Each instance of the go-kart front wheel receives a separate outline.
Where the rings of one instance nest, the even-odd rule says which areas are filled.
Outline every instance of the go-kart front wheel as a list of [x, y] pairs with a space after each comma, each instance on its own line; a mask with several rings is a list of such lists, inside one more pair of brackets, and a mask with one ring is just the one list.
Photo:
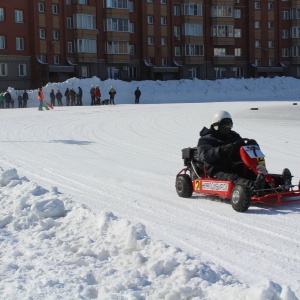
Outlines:
[[247, 211], [251, 203], [251, 198], [249, 193], [247, 189], [240, 185], [236, 185], [233, 189], [232, 191], [231, 198], [231, 204], [234, 210], [238, 211], [239, 212], [243, 212]]
[[187, 198], [191, 197], [193, 192], [192, 181], [189, 175], [185, 174], [180, 174], [176, 179], [176, 188], [177, 194], [181, 197]]

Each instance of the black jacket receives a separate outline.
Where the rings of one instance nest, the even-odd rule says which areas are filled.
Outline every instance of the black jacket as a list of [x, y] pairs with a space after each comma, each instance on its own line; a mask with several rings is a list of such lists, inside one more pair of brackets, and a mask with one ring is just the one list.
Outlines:
[[233, 143], [242, 138], [240, 135], [234, 131], [231, 131], [230, 135], [226, 137], [222, 136], [215, 130], [211, 127], [210, 129], [204, 127], [200, 132], [200, 137], [197, 148], [199, 157], [204, 163], [206, 167], [206, 171], [208, 176], [212, 177], [216, 173], [220, 171], [225, 172], [230, 172], [232, 165], [232, 163], [228, 157], [224, 156], [220, 150], [220, 146], [228, 144]]

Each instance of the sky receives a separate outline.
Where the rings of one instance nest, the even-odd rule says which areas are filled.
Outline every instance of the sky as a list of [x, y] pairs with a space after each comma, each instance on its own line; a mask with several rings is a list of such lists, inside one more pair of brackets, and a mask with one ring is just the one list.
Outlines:
[[[272, 207], [260, 204], [251, 205], [247, 212], [239, 213], [233, 210], [229, 202], [215, 197], [196, 194], [187, 199], [178, 197], [175, 188], [176, 176], [184, 166], [181, 156], [181, 149], [196, 146], [202, 126], [209, 127], [214, 113], [220, 110], [227, 110], [233, 118], [233, 129], [246, 138], [255, 138], [266, 157], [266, 166], [270, 173], [281, 173], [284, 168], [289, 168], [293, 175], [293, 183], [297, 184], [300, 178], [300, 102], [300, 81], [292, 78], [228, 79], [212, 81], [193, 80], [126, 82], [111, 80], [101, 81], [94, 77], [86, 80], [70, 79], [62, 83], [50, 83], [43, 88], [47, 101], [51, 90], [83, 87], [83, 106], [56, 107], [52, 110], [38, 111], [37, 90], [30, 91], [28, 108], [0, 110], [0, 284], [0, 299], [11, 300], [61, 299], [176, 300], [222, 299], [254, 300], [300, 300], [300, 203]], [[88, 92], [92, 84], [100, 86], [103, 101], [112, 85], [117, 90], [115, 105], [91, 106]], [[138, 85], [142, 92], [140, 104], [134, 104], [134, 91]], [[12, 96], [16, 99], [16, 91], [11, 87]]]

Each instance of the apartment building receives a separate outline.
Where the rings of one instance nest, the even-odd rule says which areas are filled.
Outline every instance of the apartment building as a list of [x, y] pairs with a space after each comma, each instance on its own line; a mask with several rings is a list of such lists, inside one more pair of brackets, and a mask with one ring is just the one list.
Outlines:
[[24, 1], [14, 0], [0, 0], [0, 91], [11, 85], [17, 89], [34, 88], [50, 82], [60, 82], [72, 77], [84, 78], [96, 76], [103, 80], [109, 78], [128, 80], [164, 80], [188, 78], [210, 79], [270, 76], [287, 76], [300, 77], [300, 0], [161, 0], [28, 0]]

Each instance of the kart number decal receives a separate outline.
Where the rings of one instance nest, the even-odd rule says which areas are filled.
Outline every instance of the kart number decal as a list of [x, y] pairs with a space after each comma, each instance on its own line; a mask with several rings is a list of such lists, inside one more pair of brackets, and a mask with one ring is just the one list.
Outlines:
[[257, 159], [258, 163], [262, 165], [265, 165], [265, 161], [264, 157], [260, 157], [258, 158]]
[[195, 181], [195, 190], [200, 190], [200, 181]]
[[202, 182], [202, 189], [203, 191], [207, 190], [218, 191], [228, 191], [228, 183], [220, 183], [206, 182]]

